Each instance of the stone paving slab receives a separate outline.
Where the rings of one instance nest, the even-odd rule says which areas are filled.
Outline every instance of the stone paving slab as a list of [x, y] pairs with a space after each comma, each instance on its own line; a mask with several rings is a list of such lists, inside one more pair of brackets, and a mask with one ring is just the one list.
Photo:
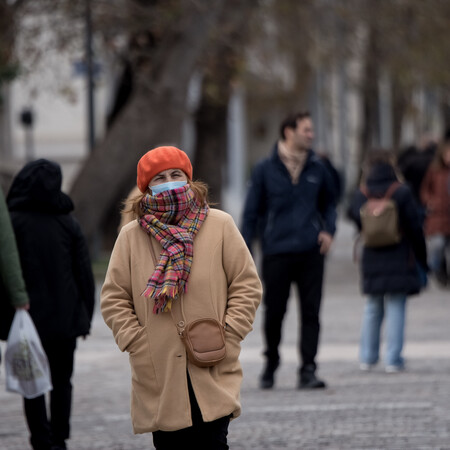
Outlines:
[[[242, 391], [243, 415], [230, 423], [229, 443], [232, 450], [266, 449], [450, 449], [450, 291], [439, 290], [432, 282], [425, 293], [409, 300], [405, 352], [407, 372], [399, 374], [385, 374], [381, 364], [369, 373], [359, 372], [357, 359], [360, 322], [364, 302], [359, 292], [357, 270], [351, 260], [352, 228], [343, 221], [340, 227], [334, 248], [327, 265], [327, 279], [322, 314], [322, 334], [318, 358], [320, 375], [330, 386], [322, 391], [300, 391], [295, 388], [298, 363], [296, 346], [297, 338], [297, 316], [295, 295], [293, 291], [284, 328], [281, 368], [277, 371], [275, 390], [265, 391], [258, 390], [258, 377], [262, 367], [261, 308], [258, 312], [253, 331], [244, 342], [241, 358], [244, 371]], [[68, 443], [70, 450], [141, 450], [153, 448], [151, 435], [133, 435], [129, 415], [129, 391], [130, 381], [128, 357], [117, 349], [110, 332], [97, 310], [91, 336], [85, 341], [79, 340], [76, 356], [72, 421], [72, 436]], [[4, 369], [2, 364], [0, 376], [0, 450], [23, 450], [29, 448], [26, 428], [19, 395], [5, 392]]]

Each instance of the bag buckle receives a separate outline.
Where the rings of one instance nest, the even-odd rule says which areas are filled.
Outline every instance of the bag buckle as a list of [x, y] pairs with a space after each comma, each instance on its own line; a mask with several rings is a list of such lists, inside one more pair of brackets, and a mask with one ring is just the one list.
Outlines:
[[181, 336], [183, 336], [183, 333], [185, 329], [185, 322], [182, 320], [176, 324], [178, 329], [178, 334]]

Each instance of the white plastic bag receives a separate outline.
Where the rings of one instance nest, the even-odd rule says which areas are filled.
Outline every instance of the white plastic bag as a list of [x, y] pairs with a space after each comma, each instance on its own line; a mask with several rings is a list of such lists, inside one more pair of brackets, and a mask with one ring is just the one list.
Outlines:
[[18, 392], [27, 399], [31, 399], [39, 396], [47, 392], [52, 389], [50, 371], [47, 357], [43, 349], [40, 339], [30, 315], [25, 309], [18, 309], [15, 313], [8, 337], [5, 358], [6, 390], [13, 392]]

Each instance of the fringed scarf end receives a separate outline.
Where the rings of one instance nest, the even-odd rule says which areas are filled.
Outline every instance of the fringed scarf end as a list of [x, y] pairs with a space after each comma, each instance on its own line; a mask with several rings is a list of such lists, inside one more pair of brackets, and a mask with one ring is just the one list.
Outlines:
[[166, 296], [162, 296], [157, 299], [155, 299], [155, 301], [153, 309], [153, 313], [156, 314], [167, 312], [170, 312], [172, 307], [172, 303], [173, 299]]
[[170, 288], [165, 287], [156, 294], [156, 290], [146, 289], [146, 291], [142, 294], [148, 298], [153, 298], [154, 302], [153, 313], [158, 314], [162, 312], [170, 312], [172, 308], [173, 300], [179, 300], [180, 294], [186, 292], [186, 283], [182, 283], [182, 285], [177, 287], [172, 285]]

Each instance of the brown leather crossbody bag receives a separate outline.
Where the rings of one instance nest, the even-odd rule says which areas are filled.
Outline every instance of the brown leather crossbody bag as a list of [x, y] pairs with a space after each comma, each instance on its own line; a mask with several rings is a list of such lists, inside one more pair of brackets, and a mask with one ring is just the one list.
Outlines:
[[[184, 320], [176, 322], [178, 333], [185, 346], [189, 361], [199, 367], [208, 367], [216, 365], [226, 357], [226, 352], [224, 326], [220, 322], [213, 318], [202, 318], [193, 321], [185, 325]], [[180, 298], [177, 303], [181, 302]]]

